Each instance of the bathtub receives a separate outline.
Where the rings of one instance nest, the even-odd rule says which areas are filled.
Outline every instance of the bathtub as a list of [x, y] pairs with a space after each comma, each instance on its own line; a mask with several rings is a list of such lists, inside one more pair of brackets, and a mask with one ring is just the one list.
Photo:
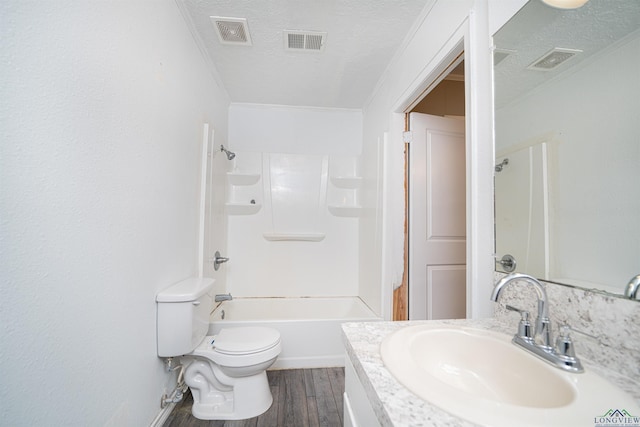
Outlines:
[[209, 329], [209, 334], [213, 335], [226, 327], [251, 326], [265, 326], [277, 329], [281, 333], [282, 352], [271, 369], [290, 369], [344, 366], [344, 348], [342, 340], [341, 324], [345, 322], [383, 320], [377, 316], [357, 297], [348, 297], [310, 298], [235, 298], [230, 301], [223, 301], [211, 314]]

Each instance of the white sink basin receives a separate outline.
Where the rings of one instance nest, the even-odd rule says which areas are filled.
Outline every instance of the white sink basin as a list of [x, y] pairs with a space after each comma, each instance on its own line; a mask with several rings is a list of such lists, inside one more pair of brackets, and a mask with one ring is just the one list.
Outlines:
[[390, 335], [381, 343], [381, 356], [386, 367], [398, 381], [421, 398], [452, 414], [478, 424], [494, 426], [556, 426], [561, 427], [594, 425], [594, 418], [601, 416], [611, 409], [624, 409], [633, 415], [640, 414], [640, 409], [629, 395], [589, 370], [580, 374], [565, 372], [552, 366], [511, 343], [511, 336], [473, 328], [418, 325], [404, 328]]

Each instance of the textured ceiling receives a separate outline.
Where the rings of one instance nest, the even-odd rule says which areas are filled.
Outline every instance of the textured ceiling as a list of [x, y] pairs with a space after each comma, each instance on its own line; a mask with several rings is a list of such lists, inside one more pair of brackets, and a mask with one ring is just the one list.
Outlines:
[[[233, 102], [345, 108], [362, 108], [373, 91], [379, 79], [416, 20], [431, 0], [176, 0], [189, 20], [193, 30], [210, 59]], [[253, 46], [232, 46], [220, 44], [209, 16], [247, 18]], [[286, 52], [284, 48], [283, 30], [306, 30], [328, 32], [323, 52]]]
[[[561, 10], [552, 8], [539, 1], [531, 0], [502, 28], [494, 35], [494, 43], [497, 49], [511, 50], [515, 52], [495, 66], [495, 78], [496, 82], [495, 105], [499, 108], [557, 75], [568, 71], [617, 41], [640, 29], [640, 0], [590, 0], [583, 7], [573, 10]], [[577, 49], [583, 51], [551, 71], [543, 71], [527, 70], [528, 66], [553, 48]]]

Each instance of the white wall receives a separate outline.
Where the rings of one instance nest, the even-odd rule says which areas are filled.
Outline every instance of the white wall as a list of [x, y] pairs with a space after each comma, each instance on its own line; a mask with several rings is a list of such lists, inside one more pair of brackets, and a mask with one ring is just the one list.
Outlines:
[[[254, 199], [259, 210], [251, 214], [229, 216], [229, 261], [225, 266], [228, 283], [227, 290], [239, 297], [351, 296], [358, 295], [358, 217], [345, 217], [333, 215], [328, 206], [345, 204], [356, 207], [358, 200], [357, 190], [345, 190], [336, 187], [331, 178], [359, 175], [358, 165], [362, 139], [362, 113], [358, 110], [350, 110], [239, 104], [232, 104], [229, 116], [229, 145], [237, 154], [231, 169], [236, 172], [260, 175], [256, 183], [249, 185], [228, 187], [228, 198], [230, 202], [242, 204]], [[300, 241], [301, 234], [318, 236], [319, 241]], [[265, 240], [265, 234], [278, 233], [281, 240]]]
[[[360, 222], [360, 294], [371, 307], [389, 319], [391, 315], [391, 291], [401, 282], [403, 255], [401, 240], [404, 222], [403, 156], [404, 146], [401, 136], [404, 125], [402, 111], [438, 73], [441, 64], [460, 42], [464, 39], [467, 93], [467, 170], [468, 264], [468, 280], [472, 293], [468, 302], [468, 315], [474, 317], [491, 316], [491, 306], [488, 300], [493, 278], [493, 246], [492, 169], [493, 159], [492, 128], [491, 35], [523, 5], [524, 0], [472, 0], [458, 1], [434, 0], [427, 3], [422, 19], [412, 31], [411, 36], [396, 55], [364, 110], [363, 172], [370, 190], [363, 192], [372, 196], [365, 201], [374, 212]], [[380, 162], [379, 141], [384, 139], [384, 133], [388, 131], [388, 145], [381, 151], [385, 154]], [[386, 187], [385, 197], [381, 202], [373, 187]]]
[[1, 70], [0, 235], [1, 314], [0, 417], [5, 426], [148, 426], [158, 413], [161, 393], [174, 385], [156, 355], [156, 292], [196, 272], [198, 208], [202, 124], [209, 121], [222, 141], [226, 136], [227, 96], [215, 83], [175, 3], [169, 0], [124, 2], [88, 1], [23, 2], [15, 0], [0, 3]]
[[299, 107], [255, 104], [233, 103], [229, 109], [229, 143], [232, 149], [242, 151], [307, 154], [360, 155], [362, 142], [362, 111], [354, 109], [343, 109], [312, 107]]
[[638, 95], [640, 87], [637, 75], [639, 67], [640, 31], [624, 43], [588, 59], [575, 70], [571, 70], [496, 112], [496, 143], [505, 151], [509, 144], [538, 139], [544, 135], [556, 135], [549, 147], [550, 225], [550, 243], [551, 279], [571, 279], [579, 283], [590, 283], [619, 290], [637, 272], [640, 247], [637, 240], [640, 230], [638, 215], [640, 208], [640, 194], [637, 171], [640, 158], [640, 145], [638, 137]]

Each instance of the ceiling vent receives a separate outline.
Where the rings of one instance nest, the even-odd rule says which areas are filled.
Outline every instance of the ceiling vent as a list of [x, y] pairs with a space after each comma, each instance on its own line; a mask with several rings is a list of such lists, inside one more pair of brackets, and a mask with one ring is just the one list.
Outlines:
[[251, 46], [252, 43], [246, 18], [234, 18], [214, 16], [209, 16], [216, 30], [220, 43], [228, 45], [238, 45]]
[[284, 36], [285, 50], [292, 51], [320, 52], [324, 49], [327, 33], [325, 32], [308, 31], [284, 30]]
[[550, 71], [554, 69], [577, 54], [582, 52], [582, 50], [558, 48], [554, 48], [535, 61], [527, 68], [532, 70], [543, 71]]

